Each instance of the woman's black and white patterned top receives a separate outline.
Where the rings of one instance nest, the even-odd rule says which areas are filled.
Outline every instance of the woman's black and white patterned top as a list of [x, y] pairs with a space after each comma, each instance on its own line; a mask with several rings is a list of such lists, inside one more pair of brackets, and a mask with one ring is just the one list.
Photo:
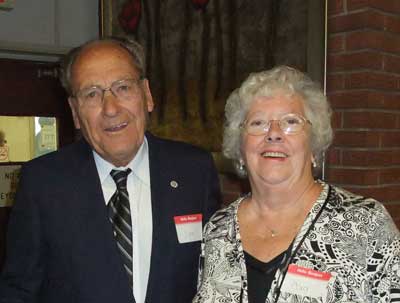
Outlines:
[[[321, 182], [323, 189], [295, 239], [292, 248], [296, 248], [306, 233], [304, 241], [289, 263], [332, 274], [328, 286], [326, 298], [313, 299], [309, 297], [303, 297], [282, 291], [277, 302], [333, 302], [400, 302], [400, 234], [389, 214], [382, 204], [373, 199], [359, 196], [339, 188]], [[227, 207], [215, 213], [204, 229], [199, 273], [198, 290], [193, 302], [211, 303], [248, 302], [246, 267], [237, 216], [238, 207], [244, 198], [240, 198]], [[274, 295], [281, 284], [285, 268], [280, 268], [276, 273], [266, 303], [276, 302]], [[306, 234], [322, 207], [323, 208], [312, 229]]]

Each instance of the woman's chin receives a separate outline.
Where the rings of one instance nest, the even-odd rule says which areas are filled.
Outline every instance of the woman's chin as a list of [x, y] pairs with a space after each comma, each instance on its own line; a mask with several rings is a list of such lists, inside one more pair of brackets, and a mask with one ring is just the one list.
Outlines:
[[254, 179], [255, 183], [261, 186], [275, 186], [284, 185], [288, 183], [290, 179], [290, 175], [286, 174], [278, 174], [271, 173], [267, 174], [264, 175], [259, 178], [256, 178]]

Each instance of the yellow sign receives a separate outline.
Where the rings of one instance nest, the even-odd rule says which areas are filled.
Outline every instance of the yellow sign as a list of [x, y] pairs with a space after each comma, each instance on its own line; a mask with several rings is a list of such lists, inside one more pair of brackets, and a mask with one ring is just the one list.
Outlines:
[[0, 146], [0, 162], [8, 162], [9, 160], [9, 147], [6, 145], [2, 145], [4, 146]]

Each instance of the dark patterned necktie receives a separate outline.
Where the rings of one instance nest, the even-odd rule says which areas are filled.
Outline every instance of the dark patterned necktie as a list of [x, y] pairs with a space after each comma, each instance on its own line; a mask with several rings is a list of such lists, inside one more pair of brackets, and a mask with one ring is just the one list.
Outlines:
[[125, 170], [112, 170], [110, 173], [116, 184], [117, 189], [111, 198], [108, 204], [108, 211], [110, 220], [113, 226], [114, 234], [118, 248], [122, 255], [124, 266], [128, 275], [130, 286], [133, 287], [132, 268], [132, 228], [130, 208], [129, 197], [127, 189], [127, 178], [132, 169]]

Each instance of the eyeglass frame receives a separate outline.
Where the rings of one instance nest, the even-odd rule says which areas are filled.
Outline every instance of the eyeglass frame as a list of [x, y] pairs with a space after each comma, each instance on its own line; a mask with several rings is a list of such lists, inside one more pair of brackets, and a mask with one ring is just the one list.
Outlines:
[[[278, 125], [281, 131], [287, 135], [291, 135], [296, 134], [303, 130], [306, 124], [312, 125], [312, 122], [308, 119], [301, 115], [293, 113], [288, 113], [283, 115], [280, 119], [272, 119], [268, 120], [266, 125], [263, 129], [262, 128], [263, 132], [259, 134], [252, 134], [247, 131], [246, 127], [248, 120], [248, 119], [244, 120], [241, 124], [240, 122], [239, 128], [244, 131], [248, 134], [254, 136], [260, 136], [264, 135], [270, 131], [271, 126], [274, 121], [278, 122]], [[282, 129], [281, 124], [282, 118], [283, 118], [290, 115], [295, 116], [299, 118], [303, 121], [302, 127], [300, 130], [293, 132], [289, 132]]]
[[91, 89], [96, 89], [94, 88], [101, 90], [102, 94], [101, 101], [102, 102], [98, 104], [102, 104], [104, 99], [105, 93], [106, 91], [110, 91], [118, 100], [122, 100], [121, 99], [112, 89], [115, 84], [124, 82], [125, 81], [132, 81], [137, 85], [146, 78], [143, 76], [141, 76], [137, 79], [131, 78], [121, 79], [114, 81], [109, 87], [103, 88], [99, 86], [95, 85], [85, 88], [84, 88], [80, 90], [74, 94], [71, 95], [71, 97], [76, 99], [77, 101], [82, 103], [83, 105], [87, 102], [82, 102], [79, 97], [78, 94], [83, 91]]

